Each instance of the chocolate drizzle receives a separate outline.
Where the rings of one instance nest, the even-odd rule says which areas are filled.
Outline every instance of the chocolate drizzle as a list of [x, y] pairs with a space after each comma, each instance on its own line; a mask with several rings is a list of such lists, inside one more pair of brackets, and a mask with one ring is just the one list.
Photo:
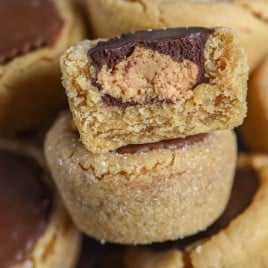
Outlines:
[[[145, 31], [141, 31], [124, 34], [104, 42], [102, 41], [88, 51], [88, 55], [96, 71], [96, 75], [93, 79], [93, 86], [99, 85], [97, 87], [100, 91], [103, 87], [98, 83], [97, 76], [103, 65], [107, 65], [112, 71], [118, 63], [131, 55], [136, 47], [140, 47], [153, 50], [165, 55], [169, 55], [174, 61], [181, 62], [184, 60], [188, 60], [196, 64], [199, 69], [197, 81], [196, 85], [208, 81], [207, 77], [205, 75], [205, 69], [204, 65], [205, 61], [204, 56], [204, 48], [208, 38], [215, 30], [211, 29], [199, 27], [192, 27], [188, 28], [182, 28], [164, 29]], [[134, 102], [125, 102], [118, 98], [103, 96], [102, 101], [109, 106], [115, 106], [126, 107], [135, 105], [139, 105]]]
[[0, 64], [4, 64], [7, 63], [16, 57], [27, 53], [41, 47], [50, 46], [54, 46], [57, 39], [63, 27], [64, 23], [63, 19], [60, 16], [56, 6], [55, 5], [52, 0], [1, 0], [0, 5], [0, 22], [1, 26], [0, 45]]
[[145, 153], [152, 150], [163, 149], [175, 150], [187, 145], [191, 145], [195, 143], [203, 141], [208, 134], [195, 134], [197, 135], [188, 136], [184, 138], [178, 138], [166, 140], [158, 141], [160, 142], [141, 144], [133, 144], [121, 147], [116, 150], [117, 153], [122, 154], [123, 154]]
[[52, 196], [47, 186], [42, 181], [42, 170], [34, 161], [29, 158], [4, 151], [0, 151], [0, 212], [0, 239], [1, 243], [0, 258], [0, 267], [12, 267], [16, 264], [21, 263], [28, 258], [37, 240], [41, 236], [47, 225], [50, 218], [52, 206]]

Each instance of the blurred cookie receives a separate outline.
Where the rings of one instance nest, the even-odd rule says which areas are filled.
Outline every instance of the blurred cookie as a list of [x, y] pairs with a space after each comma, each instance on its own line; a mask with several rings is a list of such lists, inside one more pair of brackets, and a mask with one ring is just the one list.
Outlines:
[[268, 243], [268, 231], [267, 227], [268, 223], [268, 158], [264, 156], [248, 156], [240, 159], [234, 185], [229, 203], [226, 209], [220, 218], [211, 226], [205, 231], [191, 237], [181, 240], [148, 246], [130, 247], [127, 252], [125, 260], [127, 268], [163, 268], [183, 268], [190, 267], [197, 268], [220, 267], [228, 267], [232, 268], [241, 267], [247, 268], [256, 267], [268, 267], [268, 261], [267, 251]]
[[104, 153], [129, 144], [140, 144], [181, 137], [218, 130], [229, 129], [241, 124], [246, 112], [246, 98], [248, 71], [246, 57], [235, 32], [227, 28], [174, 28], [130, 33], [105, 41], [84, 41], [66, 51], [61, 60], [61, 67], [63, 74], [63, 81], [68, 97], [71, 110], [82, 141], [89, 151], [96, 153]]
[[1, 26], [0, 49], [0, 134], [12, 134], [32, 129], [41, 126], [50, 119], [62, 107], [65, 102], [64, 90], [62, 88], [60, 79], [59, 56], [71, 45], [85, 37], [84, 27], [73, 0], [2, 0], [0, 4], [0, 22]]
[[92, 27], [95, 37], [107, 38], [126, 32], [151, 28], [171, 27], [194, 26], [212, 27], [227, 26], [237, 31], [240, 36], [242, 45], [245, 47], [249, 60], [250, 69], [252, 70], [256, 67], [268, 50], [267, 44], [268, 40], [268, 26], [267, 22], [268, 16], [268, 1], [262, 0], [205, 1], [199, 0], [194, 1], [184, 0], [139, 0], [132, 1], [124, 0], [120, 1], [112, 0], [87, 0], [88, 18]]
[[97, 241], [88, 237], [84, 236], [83, 241], [81, 252], [78, 262], [75, 268], [125, 268], [123, 261], [124, 259], [125, 246], [114, 244], [106, 243], [104, 244]]
[[190, 235], [204, 229], [219, 217], [225, 207], [228, 200], [233, 180], [236, 156], [236, 143], [234, 134], [229, 130], [197, 135], [183, 139], [177, 139], [148, 144], [124, 146], [110, 153], [96, 154], [88, 151], [79, 140], [79, 136], [72, 123], [71, 114], [62, 114], [48, 134], [45, 144], [46, 157], [56, 183], [66, 205], [77, 227], [83, 232], [99, 240], [127, 244], [143, 244], [158, 241], [172, 240]]
[[243, 124], [240, 129], [240, 133], [243, 140], [250, 150], [260, 152], [268, 153], [268, 55], [262, 63], [256, 70], [252, 75], [249, 81], [248, 100], [248, 113]]
[[61, 267], [72, 268], [78, 255], [80, 240], [80, 236], [78, 232], [74, 227], [59, 198], [54, 192], [49, 182], [42, 158], [40, 152], [30, 145], [0, 139], [0, 172], [1, 176], [0, 183], [0, 239], [1, 243], [0, 258], [0, 267], [10, 268], [15, 267], [56, 268]]

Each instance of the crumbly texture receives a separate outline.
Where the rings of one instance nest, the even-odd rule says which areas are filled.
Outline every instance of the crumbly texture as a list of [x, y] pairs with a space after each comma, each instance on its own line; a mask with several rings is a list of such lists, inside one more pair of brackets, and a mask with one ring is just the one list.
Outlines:
[[[44, 232], [37, 241], [30, 256], [22, 263], [17, 264], [14, 268], [57, 268], [61, 267], [72, 268], [76, 262], [79, 253], [81, 241], [81, 236], [73, 224], [63, 205], [63, 203], [54, 189], [54, 196], [52, 214]], [[25, 155], [33, 159], [48, 173], [47, 167], [43, 156], [39, 148], [28, 143], [0, 138], [0, 148], [23, 155]], [[39, 179], [44, 179], [53, 187], [51, 183], [51, 178], [47, 175]]]
[[268, 57], [266, 57], [260, 66], [256, 70], [251, 77], [249, 81], [248, 100], [248, 108], [249, 106], [248, 114], [243, 124], [240, 129], [240, 132], [245, 143], [251, 151], [259, 152], [268, 153], [268, 79], [267, 81], [268, 73]]
[[162, 149], [152, 150], [145, 153], [121, 154], [114, 152], [102, 154], [95, 154], [88, 151], [79, 140], [78, 132], [73, 128], [70, 114], [63, 114], [57, 121], [48, 134], [45, 143], [45, 154], [54, 178], [65, 204], [78, 228], [83, 232], [99, 240], [127, 244], [144, 244], [159, 241], [172, 240], [192, 234], [204, 229], [214, 221], [223, 211], [229, 198], [230, 190], [233, 180], [236, 156], [236, 144], [235, 137], [230, 130], [214, 132], [207, 135], [203, 140], [176, 150]]
[[64, 25], [59, 37], [55, 46], [41, 48], [17, 57], [6, 64], [0, 65], [0, 134], [13, 134], [38, 128], [48, 121], [65, 105], [66, 101], [63, 86], [62, 88], [60, 77], [59, 57], [64, 51], [74, 43], [79, 41], [85, 37], [85, 29], [80, 15], [72, 0], [54, 0], [55, 3], [59, 10], [59, 12], [64, 21]]
[[245, 156], [241, 157], [239, 166], [250, 167], [254, 169], [258, 174], [260, 184], [252, 202], [244, 212], [238, 216], [224, 229], [207, 240], [200, 241], [193, 245], [190, 245], [186, 251], [180, 251], [175, 249], [164, 251], [155, 251], [139, 247], [132, 247], [127, 250], [125, 258], [127, 268], [158, 268], [162, 267], [169, 268], [200, 268], [223, 267], [233, 268], [242, 267], [246, 268], [257, 267], [268, 267], [268, 258], [267, 254], [268, 240], [268, 228], [267, 230], [268, 221], [267, 217], [268, 211], [268, 160], [267, 156], [258, 156]]
[[[61, 60], [61, 67], [63, 74], [63, 83], [65, 87], [73, 117], [82, 141], [89, 151], [96, 153], [104, 153], [129, 144], [139, 144], [174, 138], [225, 129], [230, 129], [241, 124], [246, 112], [246, 98], [248, 71], [247, 60], [244, 51], [240, 46], [237, 35], [231, 30], [226, 28], [217, 28], [207, 41], [205, 48], [205, 71], [209, 78], [208, 83], [201, 83], [192, 89], [191, 85], [195, 77], [195, 65], [187, 66], [187, 70], [180, 64], [183, 70], [183, 76], [188, 78], [187, 85], [180, 83], [181, 88], [174, 90], [174, 85], [179, 81], [183, 81], [175, 71], [171, 72], [167, 70], [160, 72], [155, 72], [156, 76], [160, 82], [161, 90], [141, 90], [139, 95], [131, 94], [128, 90], [124, 92], [118, 91], [118, 87], [109, 87], [111, 83], [106, 79], [107, 84], [103, 90], [98, 89], [91, 80], [94, 76], [95, 71], [87, 55], [89, 49], [96, 46], [98, 40], [92, 41], [84, 41], [66, 51]], [[120, 96], [129, 101], [136, 100], [140, 102], [146, 98], [153, 99], [156, 94], [160, 98], [160, 102], [152, 102], [126, 107], [108, 106], [102, 99], [104, 92], [111, 92], [116, 96]], [[132, 78], [136, 78], [131, 73], [126, 76], [125, 72], [121, 72], [122, 77], [116, 84], [124, 86], [123, 81], [127, 82]], [[163, 94], [163, 86], [166, 82], [166, 71], [169, 75], [171, 86], [166, 85], [167, 92]], [[174, 65], [178, 64], [168, 56], [162, 55], [161, 63], [166, 64], [167, 57]], [[144, 69], [150, 68], [151, 61], [144, 61]], [[171, 96], [172, 101], [161, 101], [166, 95]], [[139, 69], [139, 77], [145, 74], [143, 69]], [[152, 89], [156, 83], [151, 83]], [[123, 88], [130, 88], [129, 84]], [[175, 90], [177, 95], [173, 94]], [[153, 53], [151, 51], [145, 53]]]
[[[250, 71], [254, 70], [268, 50], [267, 46], [268, 38], [268, 2], [265, 0], [243, 0], [221, 1], [200, 1], [178, 0], [134, 0], [130, 1], [126, 0], [119, 1], [115, 0], [86, 0], [89, 20], [96, 38], [105, 38], [126, 32], [151, 28], [193, 26], [214, 27], [227, 26], [234, 29], [239, 33], [242, 44], [246, 51], [249, 58]], [[229, 19], [239, 17], [239, 19]]]

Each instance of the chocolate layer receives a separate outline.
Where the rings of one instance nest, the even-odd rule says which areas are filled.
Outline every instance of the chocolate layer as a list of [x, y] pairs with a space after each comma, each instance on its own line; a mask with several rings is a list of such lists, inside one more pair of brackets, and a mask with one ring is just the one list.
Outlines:
[[249, 206], [252, 201], [253, 197], [259, 186], [258, 177], [257, 173], [253, 169], [246, 168], [237, 170], [235, 177], [233, 186], [228, 204], [225, 210], [218, 220], [207, 229], [207, 230], [186, 238], [168, 242], [162, 243], [156, 243], [148, 247], [157, 250], [168, 250], [174, 248], [178, 249], [183, 250], [188, 246], [200, 240], [207, 239], [213, 235], [217, 234], [221, 230], [227, 227], [232, 220], [240, 214]]
[[0, 64], [6, 63], [18, 56], [41, 47], [55, 45], [58, 37], [63, 27], [64, 23], [55, 5], [54, 1], [50, 0], [0, 0], [0, 23], [1, 27], [0, 42]]
[[[162, 54], [169, 55], [174, 61], [181, 62], [184, 60], [188, 60], [196, 64], [199, 69], [197, 81], [195, 86], [203, 82], [207, 82], [208, 80], [205, 74], [205, 69], [204, 62], [205, 64], [204, 53], [205, 45], [209, 36], [214, 32], [214, 29], [203, 28], [199, 27], [192, 27], [188, 28], [178, 28], [141, 31], [124, 34], [104, 42], [102, 41], [88, 51], [88, 55], [96, 71], [96, 76], [92, 78], [92, 84], [100, 90], [102, 89], [102, 85], [98, 82], [97, 75], [103, 65], [106, 65], [113, 70], [119, 62], [125, 59], [131, 55], [136, 47], [142, 47], [146, 49], [150, 49], [158, 52]], [[117, 106], [124, 107], [136, 105], [138, 104], [134, 102], [125, 102], [120, 99], [105, 95], [102, 99], [104, 103], [110, 106]], [[155, 103], [158, 100], [154, 100]]]
[[0, 267], [7, 268], [24, 261], [28, 258], [37, 240], [41, 236], [47, 225], [51, 214], [52, 204], [52, 196], [47, 186], [42, 181], [42, 170], [34, 161], [28, 158], [4, 151], [0, 151], [0, 172], [1, 176], [0, 181], [0, 239], [1, 243], [0, 258]]
[[124, 146], [117, 149], [116, 152], [122, 154], [144, 153], [152, 150], [163, 149], [175, 150], [187, 145], [191, 145], [197, 142], [203, 141], [204, 139], [208, 134], [196, 134], [198, 135], [194, 135], [183, 138], [179, 138], [166, 140], [163, 140], [159, 142], [142, 144], [136, 144]]

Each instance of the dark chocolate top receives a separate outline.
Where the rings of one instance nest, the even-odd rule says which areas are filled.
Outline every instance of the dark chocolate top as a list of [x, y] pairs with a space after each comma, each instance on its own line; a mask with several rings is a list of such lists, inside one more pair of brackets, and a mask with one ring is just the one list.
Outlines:
[[208, 134], [198, 134], [196, 135], [188, 136], [184, 138], [179, 138], [166, 140], [158, 141], [160, 142], [141, 144], [134, 144], [121, 147], [116, 150], [117, 153], [122, 154], [123, 154], [144, 153], [152, 150], [163, 149], [175, 150], [187, 145], [191, 145], [197, 142], [203, 141], [204, 139]]
[[37, 240], [42, 234], [48, 223], [50, 217], [52, 205], [52, 196], [47, 186], [42, 181], [42, 170], [32, 159], [9, 152], [0, 150], [0, 239], [1, 243], [0, 248], [0, 267], [13, 267], [13, 265], [27, 260]]
[[0, 23], [1, 27], [0, 42], [0, 64], [6, 63], [18, 56], [41, 47], [54, 45], [63, 27], [64, 23], [55, 5], [54, 1], [50, 0], [0, 0]]
[[192, 61], [202, 68], [204, 67], [204, 47], [208, 38], [214, 31], [213, 29], [198, 27], [188, 27], [186, 28], [175, 28], [140, 31], [123, 34], [107, 41], [102, 41], [98, 43], [96, 47], [92, 48], [88, 51], [88, 56], [91, 58], [93, 66], [99, 71], [104, 64], [107, 64], [109, 68], [113, 69], [115, 65], [132, 54], [136, 46], [152, 49], [166, 55], [170, 55], [174, 60], [180, 62], [185, 59]]

